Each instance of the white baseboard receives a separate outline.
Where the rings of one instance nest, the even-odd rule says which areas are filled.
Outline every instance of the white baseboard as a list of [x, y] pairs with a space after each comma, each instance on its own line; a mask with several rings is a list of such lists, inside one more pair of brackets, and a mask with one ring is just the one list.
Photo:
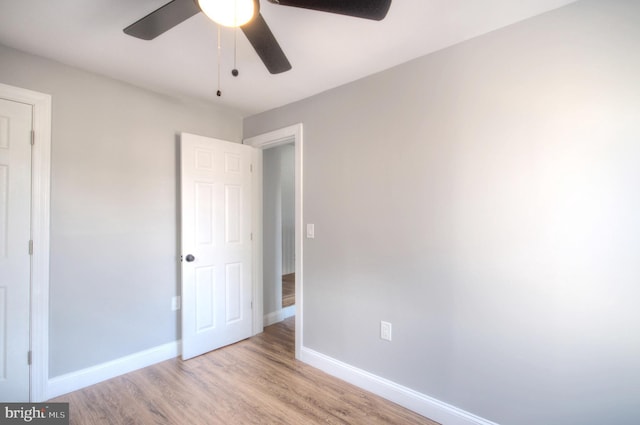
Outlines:
[[283, 320], [281, 316], [282, 316], [281, 310], [273, 312], [264, 315], [264, 320], [263, 322], [265, 327], [279, 322]]
[[277, 311], [269, 313], [264, 316], [264, 326], [268, 326], [279, 322], [287, 318], [295, 315], [296, 311], [295, 304], [281, 309]]
[[[494, 422], [487, 420], [431, 397], [327, 356], [306, 347], [301, 348], [301, 360], [306, 363], [336, 377], [398, 404], [444, 425], [499, 425]], [[49, 379], [47, 391], [47, 399], [54, 398], [83, 388], [178, 356], [181, 352], [180, 341], [176, 341], [81, 370]], [[265, 326], [278, 322], [295, 314], [295, 306], [291, 306], [265, 316]]]
[[499, 425], [491, 421], [482, 418], [431, 397], [372, 374], [317, 352], [306, 347], [302, 347], [300, 360], [329, 374], [391, 401], [417, 413], [445, 425]]
[[51, 399], [118, 376], [170, 359], [177, 357], [181, 351], [181, 341], [176, 341], [136, 353], [104, 363], [74, 372], [49, 379], [47, 391], [47, 399]]
[[291, 305], [282, 309], [283, 319], [283, 320], [290, 317], [295, 316], [296, 312], [296, 307], [295, 305]]

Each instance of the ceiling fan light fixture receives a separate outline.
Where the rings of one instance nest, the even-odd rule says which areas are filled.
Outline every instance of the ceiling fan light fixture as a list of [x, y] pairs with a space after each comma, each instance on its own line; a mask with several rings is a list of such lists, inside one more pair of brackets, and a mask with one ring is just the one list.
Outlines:
[[253, 18], [256, 12], [255, 9], [254, 0], [198, 0], [198, 4], [205, 15], [218, 24], [229, 27], [238, 27], [246, 24]]

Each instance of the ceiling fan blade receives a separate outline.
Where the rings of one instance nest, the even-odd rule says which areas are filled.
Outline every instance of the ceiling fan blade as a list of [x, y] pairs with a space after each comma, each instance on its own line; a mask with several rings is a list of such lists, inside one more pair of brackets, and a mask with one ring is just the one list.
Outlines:
[[272, 3], [280, 5], [302, 8], [362, 18], [381, 21], [386, 15], [390, 7], [392, 0], [268, 0]]
[[241, 27], [242, 30], [270, 73], [275, 74], [281, 73], [290, 70], [292, 67], [274, 36], [261, 14], [257, 14], [253, 20]]
[[125, 33], [134, 37], [146, 40], [151, 40], [196, 14], [201, 11], [195, 0], [173, 0], [142, 18], [124, 29]]

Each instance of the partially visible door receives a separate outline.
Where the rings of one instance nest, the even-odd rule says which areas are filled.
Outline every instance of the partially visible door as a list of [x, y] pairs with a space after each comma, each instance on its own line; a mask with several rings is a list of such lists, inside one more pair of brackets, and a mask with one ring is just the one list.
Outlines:
[[182, 279], [182, 358], [187, 359], [249, 337], [252, 330], [252, 248], [251, 222], [252, 206], [251, 163], [253, 148], [245, 145], [183, 133], [181, 137], [181, 213]]
[[20, 402], [29, 401], [30, 391], [30, 369], [28, 358], [30, 347], [30, 284], [31, 190], [31, 150], [32, 106], [0, 98], [0, 400], [4, 402]]

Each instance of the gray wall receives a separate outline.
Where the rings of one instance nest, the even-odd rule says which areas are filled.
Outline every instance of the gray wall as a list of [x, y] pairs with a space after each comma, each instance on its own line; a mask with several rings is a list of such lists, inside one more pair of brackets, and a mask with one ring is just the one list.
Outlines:
[[179, 339], [179, 312], [171, 312], [171, 297], [179, 293], [177, 253], [177, 135], [183, 131], [235, 141], [241, 141], [241, 116], [231, 111], [225, 111], [186, 99], [171, 98], [0, 46], [0, 82], [51, 94], [53, 102], [52, 147], [50, 312], [50, 377], [78, 370]]
[[[320, 95], [244, 120], [244, 138], [299, 122], [304, 123], [304, 222], [316, 224], [316, 237], [304, 243], [304, 344], [310, 348], [501, 424], [636, 424], [640, 415], [640, 259], [640, 1], [603, 0], [581, 2], [517, 24]], [[393, 323], [393, 342], [379, 340], [380, 319]]]
[[281, 220], [282, 212], [281, 208], [280, 159], [280, 147], [264, 150], [263, 155], [263, 311], [266, 315], [282, 310], [282, 246]]
[[285, 275], [295, 272], [295, 148], [293, 144], [288, 144], [280, 147], [281, 155], [280, 165], [281, 169], [280, 176], [281, 182], [282, 238], [282, 274]]

